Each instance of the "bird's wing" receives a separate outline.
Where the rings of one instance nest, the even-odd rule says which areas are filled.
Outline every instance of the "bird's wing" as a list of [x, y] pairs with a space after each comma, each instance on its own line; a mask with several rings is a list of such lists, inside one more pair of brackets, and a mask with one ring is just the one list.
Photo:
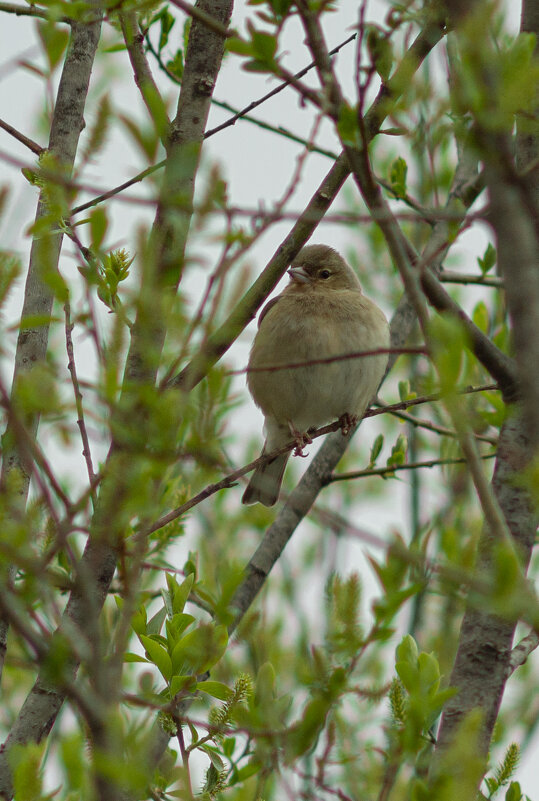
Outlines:
[[281, 295], [271, 299], [265, 306], [260, 314], [258, 321], [258, 327], [259, 329], [263, 320], [266, 315], [275, 305], [280, 299]]

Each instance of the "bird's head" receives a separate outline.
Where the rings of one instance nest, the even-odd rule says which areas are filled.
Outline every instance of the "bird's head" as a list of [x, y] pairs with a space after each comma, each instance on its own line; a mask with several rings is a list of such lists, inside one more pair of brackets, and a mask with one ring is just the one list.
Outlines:
[[354, 272], [337, 251], [327, 245], [308, 245], [301, 250], [292, 263], [288, 271], [291, 281], [288, 288], [293, 291], [325, 290], [352, 290], [361, 291], [359, 280]]

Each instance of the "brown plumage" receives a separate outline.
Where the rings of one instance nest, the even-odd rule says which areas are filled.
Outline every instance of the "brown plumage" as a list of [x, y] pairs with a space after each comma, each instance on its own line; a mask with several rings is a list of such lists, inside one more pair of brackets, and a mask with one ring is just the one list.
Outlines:
[[[336, 251], [326, 245], [312, 245], [303, 248], [292, 264], [289, 273], [291, 281], [283, 292], [267, 304], [260, 315], [259, 328], [252, 347], [249, 362], [250, 368], [290, 365], [362, 351], [389, 347], [389, 331], [387, 321], [382, 311], [362, 293], [357, 276]], [[280, 370], [248, 372], [247, 383], [253, 398], [264, 414], [266, 440], [262, 454], [282, 446], [294, 436], [299, 439], [311, 429], [346, 415], [352, 418], [361, 417], [375, 394], [387, 364], [387, 354], [371, 356]], [[244, 504], [259, 502], [267, 506], [273, 505], [277, 500], [289, 453], [257, 467], [242, 498]]]

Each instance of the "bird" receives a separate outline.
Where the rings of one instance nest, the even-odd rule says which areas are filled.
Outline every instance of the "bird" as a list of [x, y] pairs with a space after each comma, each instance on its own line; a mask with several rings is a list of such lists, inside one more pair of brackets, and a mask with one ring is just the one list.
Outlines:
[[[255, 403], [263, 411], [265, 439], [262, 456], [296, 439], [296, 455], [303, 455], [302, 448], [311, 441], [308, 431], [339, 418], [344, 434], [361, 417], [376, 393], [387, 366], [388, 352], [354, 358], [345, 356], [363, 351], [382, 350], [389, 348], [389, 326], [383, 311], [362, 293], [360, 282], [353, 270], [336, 250], [322, 243], [304, 246], [288, 268], [289, 283], [282, 293], [268, 302], [260, 314], [257, 331], [250, 353], [247, 371], [247, 384]], [[261, 464], [256, 468], [242, 497], [242, 504], [260, 503], [269, 507], [276, 504], [290, 451]]]

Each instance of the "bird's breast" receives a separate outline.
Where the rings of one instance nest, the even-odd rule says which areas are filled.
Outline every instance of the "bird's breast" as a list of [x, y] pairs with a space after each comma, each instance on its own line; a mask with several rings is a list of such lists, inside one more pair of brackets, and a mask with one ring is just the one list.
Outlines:
[[339, 292], [332, 298], [303, 294], [281, 296], [264, 318], [254, 343], [249, 364], [253, 371], [248, 374], [249, 388], [258, 406], [282, 425], [291, 421], [300, 432], [320, 425], [345, 413], [355, 414], [364, 408], [376, 390], [387, 362], [387, 355], [363, 357], [352, 355], [362, 351], [386, 347], [388, 342], [387, 323], [381, 311], [370, 301], [358, 292]]

